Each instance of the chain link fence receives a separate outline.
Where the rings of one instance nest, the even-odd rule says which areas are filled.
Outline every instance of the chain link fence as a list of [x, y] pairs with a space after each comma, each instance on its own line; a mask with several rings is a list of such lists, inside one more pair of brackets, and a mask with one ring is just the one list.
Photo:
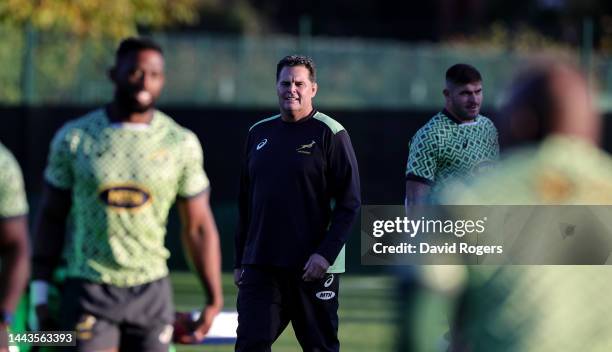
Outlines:
[[[441, 106], [445, 70], [456, 62], [468, 62], [481, 70], [484, 80], [485, 108], [496, 108], [503, 100], [502, 92], [513, 74], [524, 65], [527, 56], [496, 48], [478, 49], [427, 44], [407, 44], [398, 41], [279, 36], [267, 37], [245, 37], [195, 34], [176, 34], [160, 33], [152, 36], [163, 45], [167, 66], [167, 84], [160, 103], [167, 105], [189, 106], [276, 107], [276, 99], [274, 94], [275, 66], [279, 59], [288, 54], [303, 53], [313, 57], [318, 67], [319, 93], [317, 99], [319, 105], [328, 108], [353, 109], [436, 109]], [[85, 41], [59, 34], [14, 31], [0, 27], [0, 36], [7, 39], [0, 51], [0, 59], [3, 63], [0, 73], [0, 103], [15, 105], [93, 105], [108, 101], [113, 88], [107, 78], [107, 70], [112, 65], [115, 43], [94, 41]], [[594, 55], [587, 66], [601, 91], [600, 98], [602, 107], [607, 111], [612, 110], [612, 58]], [[580, 52], [566, 54], [578, 60]]]

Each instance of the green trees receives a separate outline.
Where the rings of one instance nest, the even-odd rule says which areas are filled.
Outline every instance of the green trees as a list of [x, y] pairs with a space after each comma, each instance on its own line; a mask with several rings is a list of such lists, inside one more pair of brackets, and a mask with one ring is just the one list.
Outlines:
[[2, 0], [0, 4], [0, 37], [3, 41], [0, 51], [0, 102], [4, 104], [36, 104], [61, 103], [64, 95], [74, 91], [80, 85], [78, 72], [90, 72], [92, 77], [101, 77], [100, 91], [82, 93], [87, 95], [106, 96], [104, 72], [110, 63], [112, 49], [121, 38], [138, 33], [138, 29], [156, 30], [175, 25], [187, 25], [197, 23], [201, 7], [218, 5], [218, 0]]
[[0, 3], [0, 24], [14, 27], [23, 28], [30, 26], [39, 31], [59, 31], [82, 37], [99, 39], [106, 38], [117, 39], [137, 33], [137, 27], [159, 28], [175, 24], [191, 24], [198, 20], [198, 9], [208, 0], [5, 0]]

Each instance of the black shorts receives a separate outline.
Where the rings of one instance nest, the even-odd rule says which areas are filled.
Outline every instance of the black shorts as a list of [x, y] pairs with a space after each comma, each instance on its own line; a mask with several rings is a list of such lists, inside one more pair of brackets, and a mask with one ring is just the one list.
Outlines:
[[122, 351], [168, 351], [169, 345], [172, 339], [174, 315], [174, 310], [171, 285], [168, 277], [145, 284], [131, 287], [121, 287], [105, 284], [94, 283], [86, 280], [70, 278], [66, 280], [62, 290], [62, 299], [60, 311], [60, 323], [62, 330], [76, 331], [77, 347], [67, 350], [86, 351], [95, 351], [118, 347]]

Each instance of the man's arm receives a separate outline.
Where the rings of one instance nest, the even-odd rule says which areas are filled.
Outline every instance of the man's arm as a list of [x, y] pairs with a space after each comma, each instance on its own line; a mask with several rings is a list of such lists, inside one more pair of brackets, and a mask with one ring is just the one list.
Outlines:
[[28, 207], [25, 193], [22, 173], [18, 163], [12, 154], [0, 144], [0, 193], [0, 311], [2, 315], [0, 322], [0, 351], [8, 351], [8, 338], [7, 329], [10, 324], [21, 294], [29, 278], [30, 273], [28, 233], [27, 226], [27, 217]]
[[331, 263], [333, 263], [347, 240], [352, 226], [358, 215], [361, 203], [359, 173], [355, 154], [348, 133], [344, 130], [334, 134], [329, 152], [329, 185], [335, 204], [332, 214], [330, 225], [324, 239], [315, 252], [310, 257], [304, 267], [303, 279], [307, 281], [318, 279], [324, 276]]
[[39, 212], [34, 224], [34, 233], [33, 237], [34, 241], [33, 252], [33, 280], [43, 280], [48, 282], [52, 280], [53, 273], [60, 261], [63, 248], [66, 228], [66, 223], [71, 206], [71, 196], [70, 191], [57, 188], [47, 184], [44, 187], [41, 199]]
[[30, 300], [31, 308], [35, 310], [39, 322], [33, 322], [32, 328], [36, 330], [40, 328], [48, 328], [50, 323], [47, 305], [47, 296], [48, 286], [52, 279], [54, 271], [60, 263], [65, 238], [66, 224], [72, 203], [70, 191], [59, 189], [46, 183], [42, 193], [39, 212], [34, 224], [33, 245], [33, 260], [31, 294]]
[[247, 136], [247, 141], [245, 144], [244, 158], [240, 178], [238, 201], [238, 206], [239, 216], [237, 229], [235, 234], [234, 245], [234, 281], [235, 285], [239, 285], [241, 279], [242, 269], [242, 260], [248, 231], [249, 221], [249, 199], [250, 195], [249, 188], [249, 182], [247, 166], [247, 157], [248, 151], [249, 139]]
[[408, 157], [405, 174], [406, 179], [404, 204], [406, 208], [417, 205], [422, 205], [427, 203], [431, 192], [431, 188], [436, 178], [438, 166], [438, 152], [441, 142], [436, 134], [432, 129], [427, 127], [429, 123], [417, 131], [410, 141]]
[[416, 205], [421, 205], [426, 203], [429, 196], [431, 190], [431, 186], [427, 183], [413, 180], [406, 180], [406, 189], [405, 204], [406, 208]]
[[218, 233], [212, 212], [209, 203], [209, 197], [210, 193], [207, 191], [192, 198], [178, 200], [178, 207], [182, 224], [182, 241], [188, 257], [198, 273], [207, 297], [206, 303], [194, 332], [191, 336], [184, 336], [184, 343], [195, 343], [201, 341], [209, 329], [214, 318], [223, 307], [223, 299], [221, 283], [221, 253]]

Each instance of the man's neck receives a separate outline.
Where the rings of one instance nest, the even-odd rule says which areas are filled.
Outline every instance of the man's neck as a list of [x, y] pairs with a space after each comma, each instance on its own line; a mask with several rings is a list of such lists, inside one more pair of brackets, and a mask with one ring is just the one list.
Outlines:
[[313, 107], [308, 114], [298, 114], [296, 115], [289, 112], [281, 111], [281, 119], [286, 122], [298, 122], [302, 120], [306, 119], [314, 115], [315, 111]]
[[468, 119], [463, 119], [461, 118], [450, 109], [447, 107], [445, 107], [443, 111], [445, 114], [446, 115], [450, 118], [461, 124], [463, 123], [467, 123], [475, 121], [476, 118]]
[[111, 121], [117, 123], [128, 123], [149, 124], [153, 117], [155, 109], [151, 108], [144, 112], [130, 112], [123, 109], [117, 104], [114, 102], [107, 106], [107, 113]]

